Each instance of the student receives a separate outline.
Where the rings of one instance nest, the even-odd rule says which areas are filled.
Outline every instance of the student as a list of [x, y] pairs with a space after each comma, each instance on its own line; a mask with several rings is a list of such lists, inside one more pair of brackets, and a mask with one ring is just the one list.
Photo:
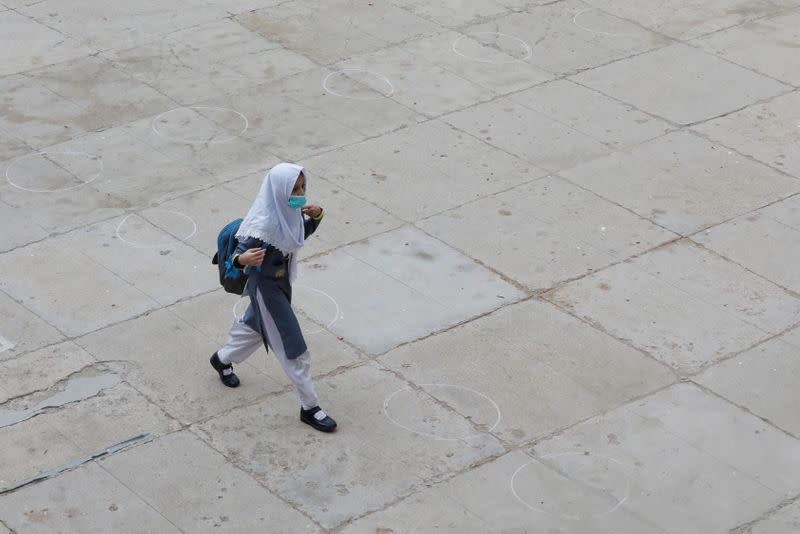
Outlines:
[[250, 298], [250, 303], [242, 319], [235, 319], [229, 333], [229, 341], [211, 357], [211, 365], [219, 374], [221, 380], [227, 387], [237, 387], [240, 381], [233, 371], [232, 363], [241, 363], [257, 350], [261, 343], [271, 349], [299, 394], [301, 405], [300, 420], [323, 433], [336, 430], [337, 423], [320, 409], [310, 373], [311, 358], [296, 317], [291, 307], [292, 286], [297, 274], [297, 253], [306, 239], [316, 230], [323, 216], [322, 207], [306, 204], [305, 192], [307, 180], [301, 166], [282, 162], [269, 171], [253, 204], [235, 236], [239, 242], [233, 257], [234, 267], [246, 270], [249, 276], [245, 290]]

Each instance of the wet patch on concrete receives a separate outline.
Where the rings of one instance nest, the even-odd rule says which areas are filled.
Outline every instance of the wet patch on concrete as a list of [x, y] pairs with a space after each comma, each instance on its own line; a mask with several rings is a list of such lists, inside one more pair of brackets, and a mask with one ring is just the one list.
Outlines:
[[51, 408], [57, 408], [67, 404], [87, 399], [95, 396], [102, 391], [112, 387], [121, 382], [121, 377], [113, 372], [101, 375], [89, 377], [76, 377], [68, 380], [64, 390], [40, 402], [30, 409], [22, 410], [14, 410], [0, 409], [0, 428], [13, 425], [36, 416]]

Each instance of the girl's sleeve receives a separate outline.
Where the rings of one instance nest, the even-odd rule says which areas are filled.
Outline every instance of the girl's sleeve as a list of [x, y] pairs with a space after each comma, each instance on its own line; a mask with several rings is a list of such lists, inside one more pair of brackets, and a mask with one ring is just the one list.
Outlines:
[[264, 242], [256, 238], [251, 238], [239, 242], [232, 256], [232, 261], [234, 266], [238, 269], [243, 269], [244, 267], [238, 261], [238, 256], [247, 250], [251, 248], [260, 248]]
[[304, 222], [305, 228], [305, 237], [306, 239], [314, 233], [319, 225], [324, 215], [324, 211], [323, 210], [317, 218], [312, 217], [306, 218]]

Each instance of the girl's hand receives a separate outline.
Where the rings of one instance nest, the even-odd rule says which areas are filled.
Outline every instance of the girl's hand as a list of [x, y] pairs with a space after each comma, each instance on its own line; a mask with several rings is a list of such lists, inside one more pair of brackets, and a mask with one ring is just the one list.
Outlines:
[[265, 254], [265, 250], [262, 248], [251, 248], [246, 251], [238, 256], [238, 262], [243, 265], [252, 266], [260, 266], [263, 261]]
[[301, 208], [302, 214], [315, 218], [319, 217], [323, 210], [320, 206], [316, 205], [307, 205]]

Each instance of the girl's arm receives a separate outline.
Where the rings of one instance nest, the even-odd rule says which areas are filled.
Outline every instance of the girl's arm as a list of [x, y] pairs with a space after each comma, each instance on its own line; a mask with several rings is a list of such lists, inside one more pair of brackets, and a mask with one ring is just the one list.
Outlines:
[[232, 257], [232, 262], [234, 266], [238, 269], [243, 269], [245, 266], [239, 262], [239, 256], [248, 250], [256, 248], [257, 249], [262, 247], [263, 243], [262, 241], [256, 238], [252, 238], [252, 237], [240, 242], [236, 248]]
[[303, 213], [309, 217], [304, 218], [305, 236], [306, 239], [314, 233], [319, 225], [324, 215], [324, 212], [320, 206], [307, 206], [303, 208]]

